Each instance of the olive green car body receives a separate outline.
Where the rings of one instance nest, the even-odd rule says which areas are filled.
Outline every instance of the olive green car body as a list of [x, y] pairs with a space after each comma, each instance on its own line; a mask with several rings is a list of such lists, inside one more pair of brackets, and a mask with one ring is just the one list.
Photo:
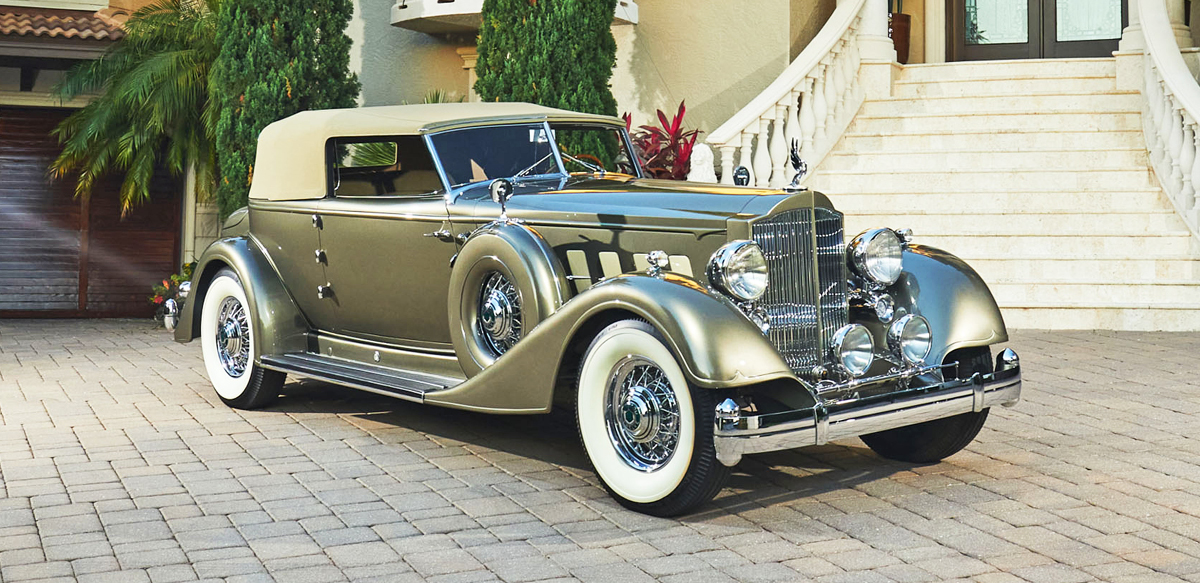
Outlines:
[[[772, 190], [703, 183], [675, 182], [612, 174], [520, 182], [501, 221], [502, 208], [487, 195], [487, 183], [417, 197], [340, 199], [331, 195], [293, 200], [252, 199], [248, 208], [229, 217], [222, 237], [202, 254], [175, 335], [180, 343], [198, 338], [206, 285], [224, 267], [236, 272], [246, 290], [255, 339], [255, 363], [271, 355], [308, 353], [399, 370], [416, 371], [445, 380], [446, 388], [421, 395], [417, 401], [449, 407], [505, 414], [547, 413], [553, 407], [555, 390], [571, 383], [581, 350], [602, 325], [630, 316], [646, 320], [663, 336], [690, 382], [704, 389], [733, 389], [769, 385], [790, 391], [789, 406], [810, 408], [819, 401], [817, 388], [793, 372], [763, 332], [730, 298], [712, 287], [705, 272], [711, 256], [727, 242], [750, 238], [752, 222], [792, 208], [834, 208], [829, 198], [817, 192]], [[999, 308], [983, 280], [963, 261], [938, 249], [909, 244], [903, 249], [903, 276], [889, 290], [897, 309], [927, 318], [935, 341], [927, 361], [938, 364], [955, 349], [998, 344], [1009, 338]], [[530, 275], [522, 284], [530, 326], [523, 338], [499, 358], [478, 355], [468, 344], [472, 315], [463, 309], [474, 292], [465, 264], [501, 256]], [[467, 116], [459, 123], [417, 129], [421, 133], [474, 125], [552, 120], [553, 112], [523, 116]], [[869, 327], [878, 346], [887, 346], [885, 323], [852, 307], [849, 320]], [[645, 254], [660, 249], [672, 258], [672, 267], [659, 274], [643, 268]], [[596, 267], [596, 256], [614, 252], [621, 268], [619, 276]], [[588, 115], [588, 122], [624, 129], [621, 119]], [[327, 282], [336, 290], [332, 298], [318, 298], [317, 286]], [[883, 374], [887, 364], [880, 361], [870, 374]], [[397, 135], [383, 123], [377, 135]], [[325, 258], [311, 259], [315, 249], [324, 249]], [[588, 260], [580, 270], [578, 251]], [[324, 151], [323, 142], [308, 145]], [[352, 135], [369, 135], [360, 127]]]

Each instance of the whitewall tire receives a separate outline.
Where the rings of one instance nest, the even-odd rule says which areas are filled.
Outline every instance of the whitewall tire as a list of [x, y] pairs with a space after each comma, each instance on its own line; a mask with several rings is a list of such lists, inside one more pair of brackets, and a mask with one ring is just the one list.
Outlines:
[[663, 516], [680, 514], [708, 501], [719, 491], [730, 471], [716, 461], [712, 438], [715, 401], [712, 391], [692, 387], [659, 333], [643, 320], [622, 320], [603, 329], [591, 343], [580, 365], [576, 399], [576, 417], [583, 446], [602, 484], [622, 505], [640, 512]]
[[205, 290], [200, 316], [202, 350], [206, 371], [218, 395], [227, 405], [238, 408], [257, 408], [265, 405], [277, 397], [286, 375], [278, 372], [265, 370], [255, 364], [256, 349], [253, 317], [245, 291], [240, 280], [234, 271], [227, 268], [217, 273]]

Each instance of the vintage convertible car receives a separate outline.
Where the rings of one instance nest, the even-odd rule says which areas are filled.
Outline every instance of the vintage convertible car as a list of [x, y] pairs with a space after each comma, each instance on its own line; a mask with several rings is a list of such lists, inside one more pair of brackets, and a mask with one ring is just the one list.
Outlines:
[[584, 449], [604, 487], [624, 506], [655, 515], [681, 514], [713, 498], [743, 454], [795, 448], [856, 436], [885, 458], [930, 463], [959, 451], [977, 435], [992, 406], [1015, 404], [1022, 383], [1017, 355], [1006, 348], [992, 361], [990, 346], [1008, 340], [1000, 312], [987, 286], [967, 264], [944, 251], [911, 243], [911, 233], [880, 227], [843, 241], [843, 218], [824, 195], [797, 187], [777, 190], [644, 179], [621, 120], [524, 104], [493, 103], [421, 105], [304, 112], [271, 125], [260, 136], [249, 207], [229, 217], [223, 237], [200, 258], [175, 336], [182, 343], [200, 337], [205, 367], [220, 398], [232, 407], [257, 408], [276, 398], [288, 373], [417, 402], [500, 414], [547, 414], [555, 403], [573, 407]]

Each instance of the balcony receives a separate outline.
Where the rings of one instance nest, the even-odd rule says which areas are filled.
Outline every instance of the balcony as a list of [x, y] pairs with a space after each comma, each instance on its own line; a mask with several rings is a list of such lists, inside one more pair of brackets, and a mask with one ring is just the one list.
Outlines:
[[[484, 0], [398, 0], [392, 9], [392, 25], [429, 34], [475, 34], [481, 26], [481, 10]], [[636, 24], [638, 20], [638, 6], [634, 0], [618, 0], [614, 16], [614, 24]]]

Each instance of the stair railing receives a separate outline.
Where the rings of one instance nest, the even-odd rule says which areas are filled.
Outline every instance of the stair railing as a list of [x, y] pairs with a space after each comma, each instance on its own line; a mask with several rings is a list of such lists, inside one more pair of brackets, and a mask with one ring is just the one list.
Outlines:
[[1200, 86], [1183, 59], [1163, 0], [1140, 0], [1139, 15], [1146, 46], [1143, 58], [1144, 84], [1141, 91], [1144, 97], [1143, 127], [1153, 169], [1166, 193], [1194, 236], [1200, 239], [1200, 198], [1196, 195], [1200, 187]]
[[750, 170], [750, 185], [778, 188], [788, 183], [792, 177], [788, 164], [790, 145], [795, 139], [799, 144], [801, 157], [814, 169], [841, 137], [865, 99], [859, 73], [862, 62], [859, 47], [859, 38], [866, 9], [874, 7], [876, 3], [866, 0], [842, 0], [817, 35], [775, 81], [730, 119], [710, 134], [706, 141], [721, 154], [722, 184], [734, 184], [734, 166], [743, 166]]

